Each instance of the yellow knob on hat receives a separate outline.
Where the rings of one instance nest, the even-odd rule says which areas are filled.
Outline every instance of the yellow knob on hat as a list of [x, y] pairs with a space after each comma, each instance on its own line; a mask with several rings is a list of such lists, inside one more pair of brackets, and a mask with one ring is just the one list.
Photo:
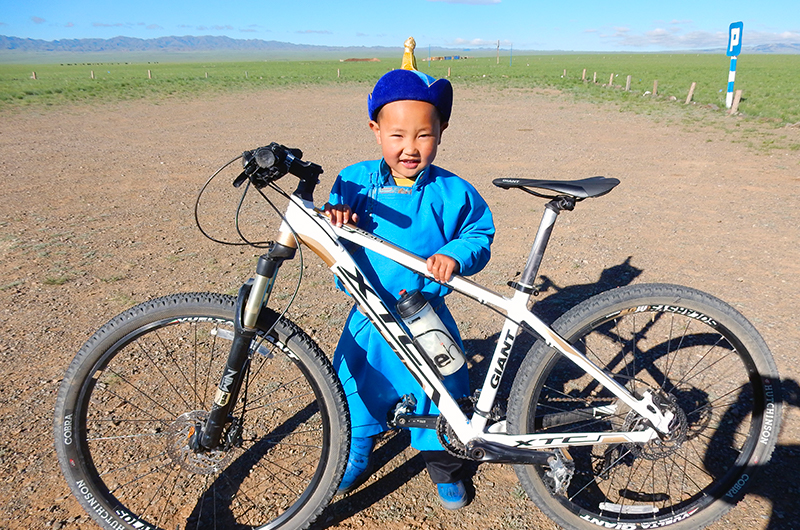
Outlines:
[[416, 60], [414, 54], [414, 50], [416, 46], [416, 43], [413, 37], [409, 37], [404, 43], [404, 52], [402, 60], [401, 69], [410, 70], [417, 70]]

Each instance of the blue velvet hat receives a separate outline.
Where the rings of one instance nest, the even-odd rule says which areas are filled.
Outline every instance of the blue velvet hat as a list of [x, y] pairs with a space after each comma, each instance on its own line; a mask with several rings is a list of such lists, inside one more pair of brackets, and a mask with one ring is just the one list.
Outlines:
[[451, 83], [446, 79], [436, 79], [424, 73], [414, 70], [399, 69], [390, 71], [379, 79], [368, 99], [368, 110], [370, 119], [375, 120], [380, 108], [391, 102], [403, 100], [413, 100], [426, 102], [431, 104], [438, 110], [442, 122], [448, 122], [451, 114], [453, 97], [453, 91]]

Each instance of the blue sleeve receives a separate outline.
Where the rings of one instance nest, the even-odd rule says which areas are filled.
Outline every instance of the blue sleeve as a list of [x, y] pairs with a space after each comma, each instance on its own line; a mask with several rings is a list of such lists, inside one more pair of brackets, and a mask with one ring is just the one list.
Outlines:
[[362, 162], [345, 168], [341, 170], [332, 187], [329, 197], [329, 203], [333, 205], [342, 204], [348, 205], [355, 211], [365, 208], [368, 199], [370, 183], [370, 162]]
[[[452, 215], [457, 215], [456, 224], [459, 228], [454, 239], [445, 244], [438, 252], [454, 259], [459, 265], [459, 274], [466, 276], [475, 274], [484, 268], [491, 256], [490, 247], [493, 241], [495, 229], [491, 212], [488, 206], [484, 200], [473, 187], [465, 182], [465, 186], [459, 194], [463, 193], [463, 197], [458, 197], [462, 202], [462, 207]], [[448, 201], [452, 204], [459, 204], [454, 201]]]
[[331, 189], [328, 202], [332, 205], [347, 204], [347, 203], [343, 201], [347, 200], [343, 196], [344, 185], [341, 174], [337, 176], [337, 177]]

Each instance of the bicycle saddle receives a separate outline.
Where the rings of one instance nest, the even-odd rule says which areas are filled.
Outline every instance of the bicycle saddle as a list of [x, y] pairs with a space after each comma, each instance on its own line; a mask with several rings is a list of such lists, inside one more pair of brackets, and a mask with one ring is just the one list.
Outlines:
[[[494, 185], [504, 189], [517, 188], [541, 197], [550, 198], [567, 195], [579, 199], [598, 197], [610, 192], [614, 187], [620, 183], [619, 179], [598, 176], [577, 180], [566, 180], [562, 181], [554, 180], [521, 179], [507, 178], [500, 178], [492, 180]], [[557, 195], [549, 195], [531, 190], [527, 188], [533, 188], [550, 191]]]

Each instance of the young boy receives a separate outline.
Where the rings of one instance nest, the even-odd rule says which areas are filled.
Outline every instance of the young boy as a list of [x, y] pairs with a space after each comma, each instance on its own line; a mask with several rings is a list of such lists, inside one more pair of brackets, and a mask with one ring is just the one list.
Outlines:
[[[428, 272], [438, 281], [448, 281], [453, 274], [470, 275], [479, 272], [489, 260], [494, 227], [489, 208], [473, 186], [453, 174], [433, 165], [442, 133], [447, 128], [452, 106], [452, 86], [446, 78], [437, 80], [418, 71], [401, 69], [386, 73], [376, 84], [368, 100], [369, 124], [382, 151], [382, 160], [362, 162], [344, 169], [334, 184], [325, 209], [334, 224], [352, 223], [427, 259]], [[386, 430], [387, 417], [405, 394], [413, 394], [417, 401], [416, 414], [439, 414], [437, 410], [368, 318], [354, 308], [350, 313], [335, 353], [333, 363], [343, 384], [351, 414], [352, 436], [349, 459], [339, 493], [350, 491], [368, 478], [374, 435]], [[456, 325], [443, 300], [449, 289], [368, 250], [359, 247], [352, 255], [388, 308], [393, 311], [401, 290], [421, 290], [457, 342], [462, 346]], [[411, 429], [411, 445], [422, 452], [430, 476], [446, 509], [457, 509], [468, 503], [462, 473], [463, 461], [445, 451], [438, 440], [435, 430]], [[456, 398], [470, 394], [466, 363], [459, 371], [445, 378], [444, 383]]]

